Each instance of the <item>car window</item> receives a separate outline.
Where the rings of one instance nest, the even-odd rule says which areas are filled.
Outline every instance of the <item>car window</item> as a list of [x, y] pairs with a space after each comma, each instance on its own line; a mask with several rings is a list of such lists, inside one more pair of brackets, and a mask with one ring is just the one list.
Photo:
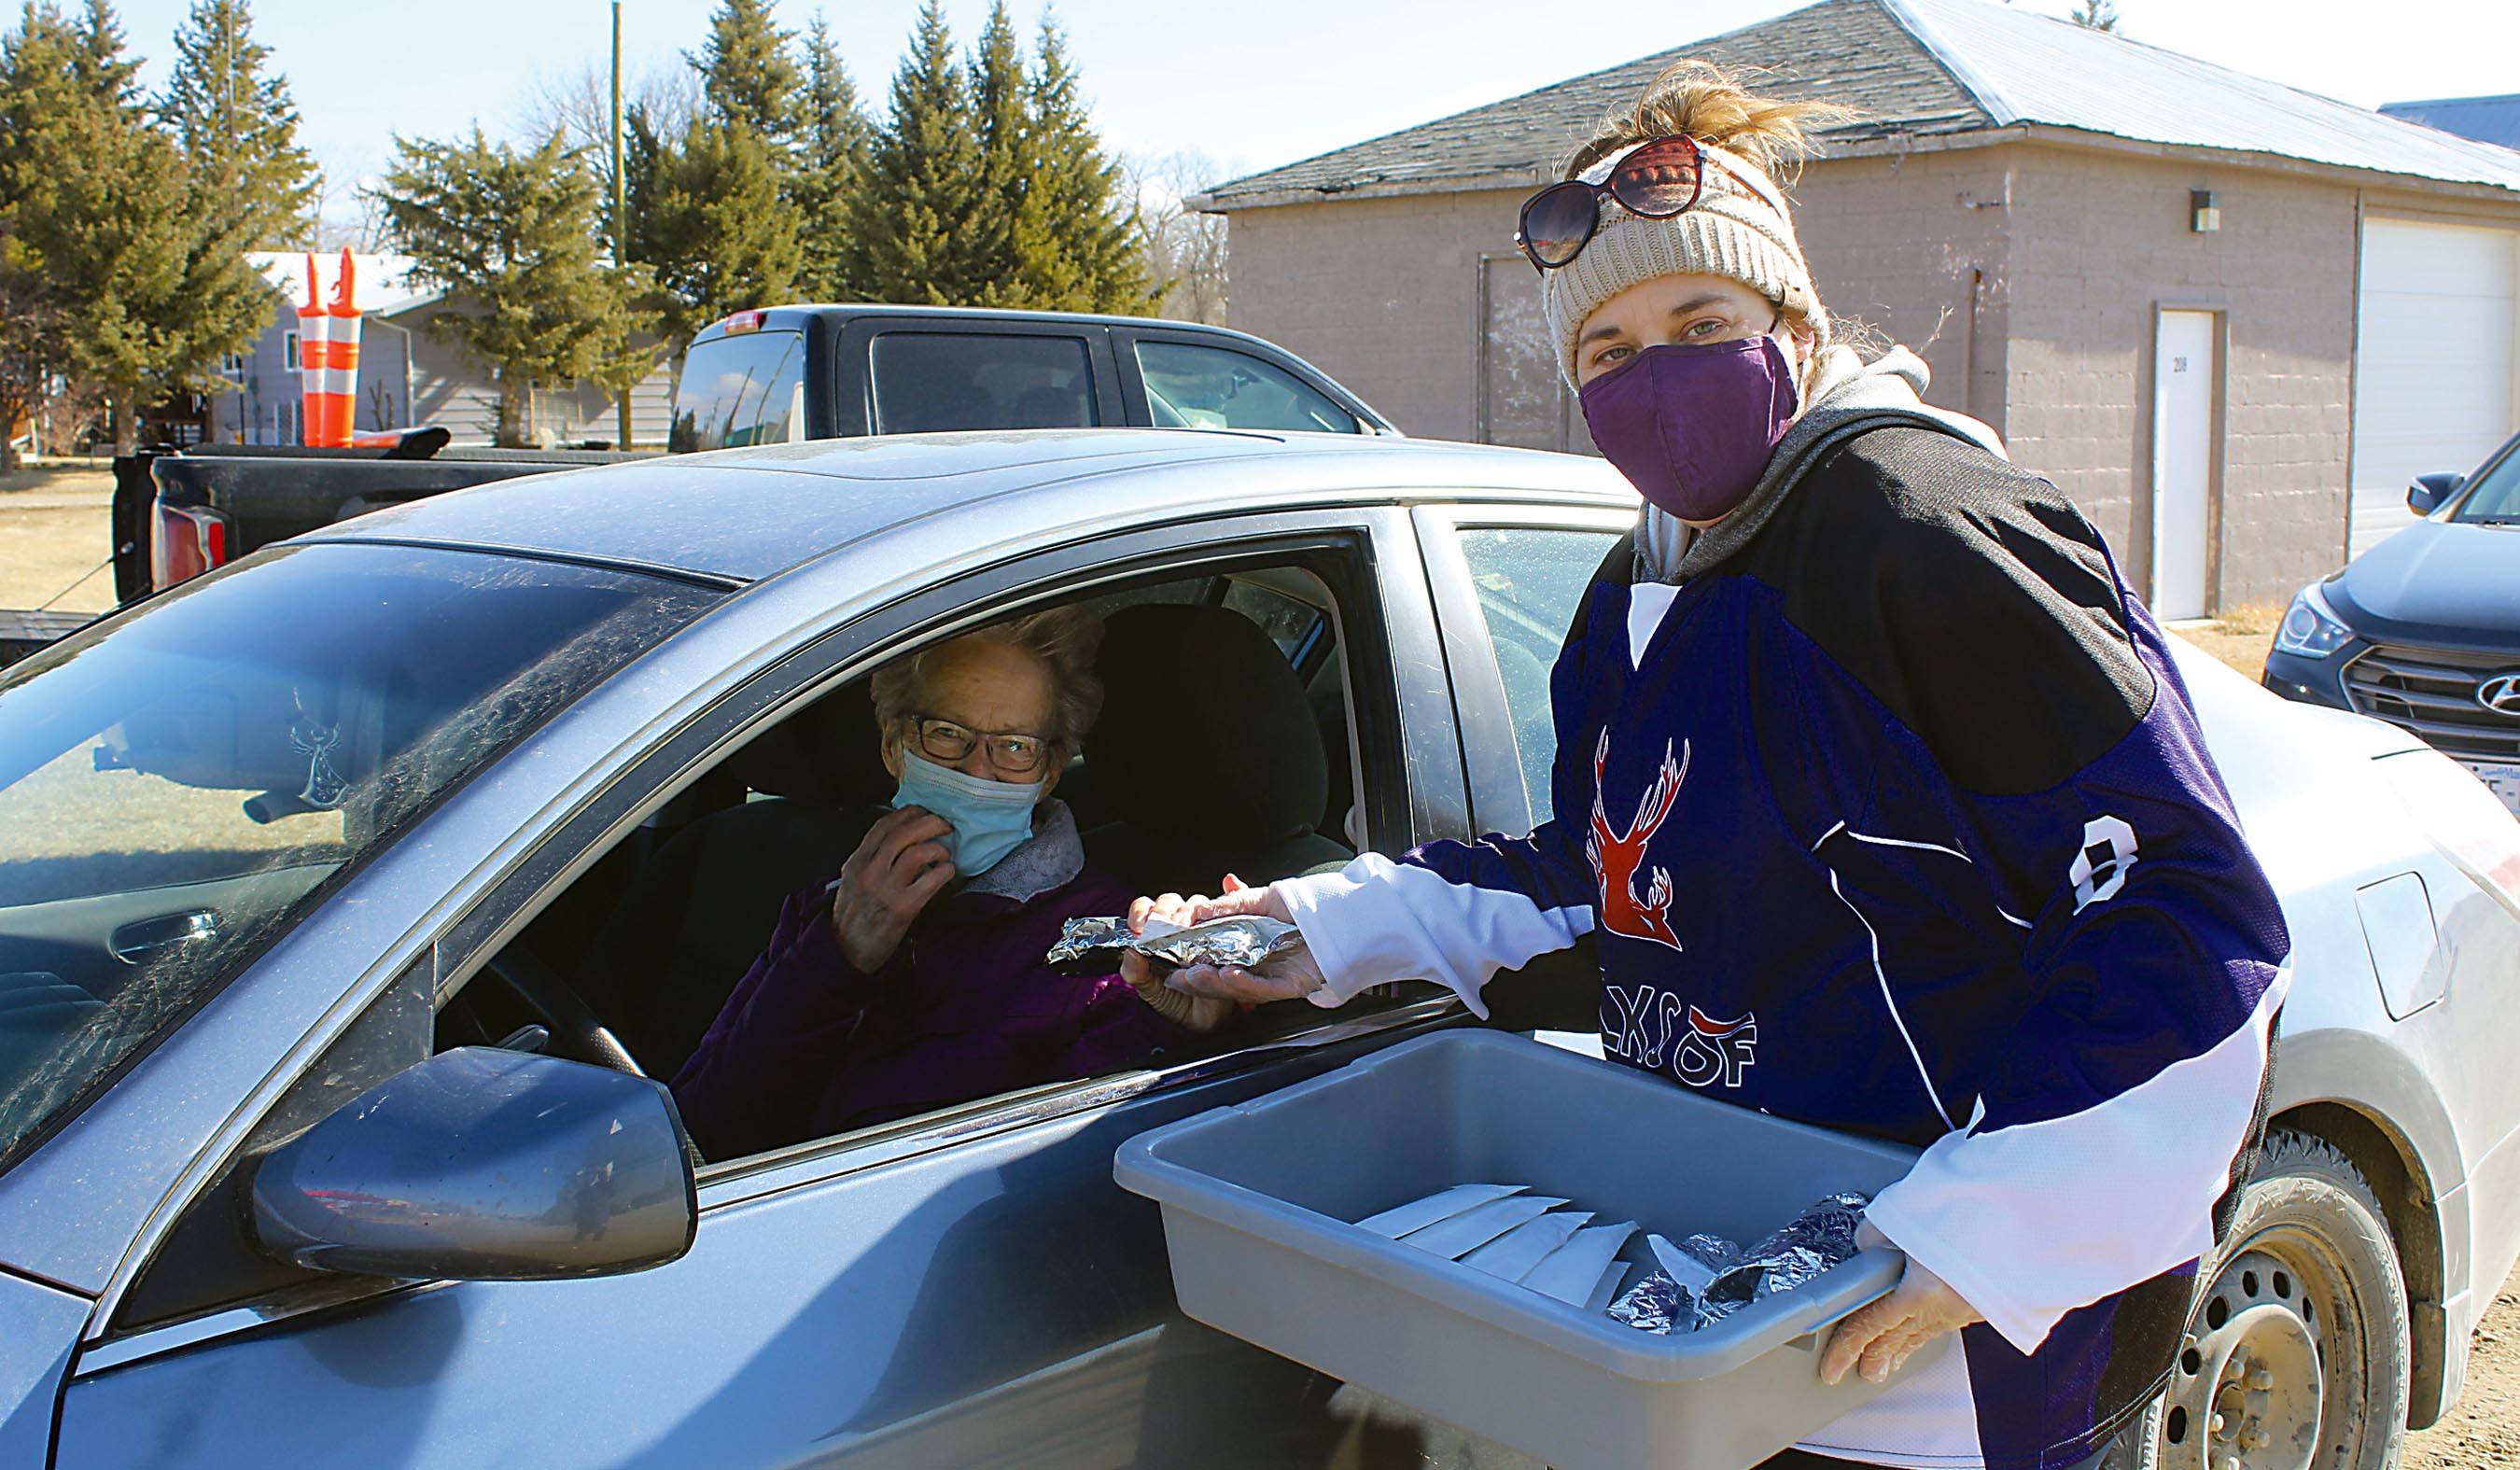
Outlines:
[[1141, 340], [1136, 349], [1155, 426], [1294, 431], [1363, 432], [1360, 422], [1327, 395], [1281, 367], [1245, 352], [1192, 343]]
[[1494, 646], [1516, 743], [1516, 753], [1534, 824], [1549, 820], [1552, 814], [1552, 778], [1556, 736], [1550, 707], [1549, 679], [1567, 630], [1595, 571], [1617, 535], [1611, 532], [1555, 528], [1463, 529], [1459, 536], [1483, 620]]
[[804, 346], [802, 334], [790, 330], [733, 334], [698, 343], [691, 348], [678, 383], [669, 441], [673, 450], [692, 451], [800, 441], [806, 436], [803, 404]]
[[0, 673], [0, 1161], [233, 975], [330, 881], [383, 846], [399, 828], [600, 679], [698, 613], [716, 594], [641, 575], [471, 553], [359, 544], [283, 548], [172, 593], [142, 613]]
[[2520, 523], [2520, 444], [2514, 444], [2479, 472], [2477, 485], [2464, 498], [2452, 518], [2460, 521], [2501, 524]]
[[1093, 426], [1098, 421], [1090, 348], [1081, 336], [928, 332], [886, 332], [876, 336], [871, 346], [877, 433]]
[[[1338, 663], [1342, 626], [1331, 580], [1301, 563], [1164, 575], [1156, 570], [1082, 601], [1104, 619], [1103, 712], [1056, 788], [1101, 879], [1094, 893], [1211, 890], [1226, 870], [1254, 883], [1351, 860], [1345, 818], [1355, 800], [1359, 731], [1371, 726], [1375, 771], [1397, 766], [1396, 714], [1384, 693], [1370, 712], [1351, 712], [1347, 680], [1308, 677], [1302, 661]], [[761, 990], [738, 991], [767, 952], [792, 895], [814, 907], [894, 793], [866, 675], [807, 698], [724, 759], [542, 910], [499, 956], [452, 994], [435, 1022], [438, 1047], [482, 1043], [541, 1019], [506, 975], [528, 963], [562, 978], [652, 1076], [689, 1081], [712, 1068], [711, 1047], [742, 1047]], [[851, 1055], [852, 1036], [887, 1059], [867, 1065], [869, 1096], [832, 1102], [835, 1077], [786, 1076], [796, 1068], [754, 1058], [736, 1071], [799, 1111], [728, 1124], [721, 1083], [717, 1101], [685, 1099], [702, 1154], [722, 1161], [821, 1137], [895, 1129], [1042, 1086], [1229, 1050], [1321, 1017], [1303, 1008], [1242, 1018], [1224, 1031], [1184, 1040], [1161, 1027], [1126, 1029], [1130, 1045], [1165, 1047], [1114, 1054], [1109, 1011], [1135, 1013], [1135, 999], [1121, 994], [1093, 1002], [1097, 1042], [1049, 1045], [1060, 1009], [1046, 1004], [1023, 1047], [1032, 1071], [972, 1091], [954, 1082], [959, 1064], [890, 1059], [885, 1036], [925, 1056], [926, 1036], [990, 1027], [988, 1016], [940, 1013], [916, 1022], [875, 1009], [832, 1043], [832, 1056]], [[1223, 666], [1247, 671], [1224, 695], [1197, 687], [1196, 672]], [[1237, 772], [1233, 790], [1197, 795], [1207, 764], [1223, 760]], [[1255, 653], [1294, 669], [1283, 682], [1250, 678]], [[1372, 685], [1388, 690], [1387, 658], [1374, 660]], [[897, 1102], [882, 1092], [908, 1079], [919, 1085]], [[1036, 963], [1040, 950], [1024, 947], [1007, 962]]]

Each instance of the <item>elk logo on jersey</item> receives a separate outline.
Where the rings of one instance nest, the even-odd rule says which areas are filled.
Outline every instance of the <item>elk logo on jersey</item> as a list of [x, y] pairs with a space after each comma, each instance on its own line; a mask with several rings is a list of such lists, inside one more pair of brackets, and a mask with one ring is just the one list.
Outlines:
[[1627, 937], [1650, 941], [1680, 952], [1682, 946], [1668, 919], [1674, 893], [1667, 869], [1653, 868], [1645, 893], [1640, 898], [1634, 889], [1651, 838], [1670, 814], [1688, 771], [1689, 747], [1684, 740], [1676, 763], [1669, 742], [1654, 784], [1641, 800], [1625, 833], [1612, 831], [1603, 803], [1603, 775], [1609, 750], [1609, 733], [1603, 730], [1596, 751], [1596, 794], [1586, 851], [1600, 889], [1599, 919], [1601, 928]]

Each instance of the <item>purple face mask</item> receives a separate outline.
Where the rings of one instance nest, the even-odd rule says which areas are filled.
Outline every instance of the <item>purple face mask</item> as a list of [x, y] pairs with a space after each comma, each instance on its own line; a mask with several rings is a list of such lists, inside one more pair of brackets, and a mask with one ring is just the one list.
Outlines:
[[1684, 520], [1702, 522], [1721, 518], [1746, 499], [1795, 412], [1799, 395], [1790, 361], [1772, 334], [1716, 343], [1655, 345], [1581, 387], [1579, 400], [1596, 444], [1649, 503]]

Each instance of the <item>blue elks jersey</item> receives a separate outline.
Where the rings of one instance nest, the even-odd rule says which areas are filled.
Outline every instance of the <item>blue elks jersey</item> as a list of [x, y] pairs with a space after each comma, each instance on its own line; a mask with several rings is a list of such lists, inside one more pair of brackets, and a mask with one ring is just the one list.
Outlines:
[[1552, 677], [1555, 819], [1527, 836], [1440, 843], [1283, 886], [1337, 1001], [1368, 984], [1418, 974], [1449, 984], [1485, 1014], [1479, 988], [1497, 972], [1594, 933], [1602, 972], [1599, 1016], [1604, 1054], [1745, 1107], [1921, 1146], [1924, 1156], [1868, 1213], [1878, 1227], [1986, 1315], [1956, 1352], [1806, 1444], [1820, 1451], [1885, 1464], [2034, 1470], [2082, 1457], [2148, 1400], [2177, 1349], [2193, 1270], [2254, 1128], [2290, 947], [2274, 897], [2246, 845], [2161, 635], [2084, 518], [2047, 483], [1948, 435], [1903, 427], [1871, 430], [1824, 458], [1738, 556], [1685, 587], [1598, 585]]

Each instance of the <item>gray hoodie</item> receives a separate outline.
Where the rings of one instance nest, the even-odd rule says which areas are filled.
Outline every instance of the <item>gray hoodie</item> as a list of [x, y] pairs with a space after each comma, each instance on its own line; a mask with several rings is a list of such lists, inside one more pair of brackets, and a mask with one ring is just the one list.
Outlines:
[[1927, 365], [1906, 346], [1896, 346], [1868, 365], [1848, 347], [1833, 347], [1824, 351], [1809, 406], [1788, 427], [1750, 493], [1738, 508], [1707, 529], [1695, 532], [1665, 512], [1648, 504], [1638, 536], [1639, 579], [1678, 584], [1688, 581], [1727, 559], [1748, 543], [1806, 473], [1829, 451], [1870, 428], [1900, 424], [1929, 428], [1968, 439], [2000, 457], [2007, 457], [1998, 433], [1977, 419], [1923, 403], [1920, 395], [1930, 380]]

